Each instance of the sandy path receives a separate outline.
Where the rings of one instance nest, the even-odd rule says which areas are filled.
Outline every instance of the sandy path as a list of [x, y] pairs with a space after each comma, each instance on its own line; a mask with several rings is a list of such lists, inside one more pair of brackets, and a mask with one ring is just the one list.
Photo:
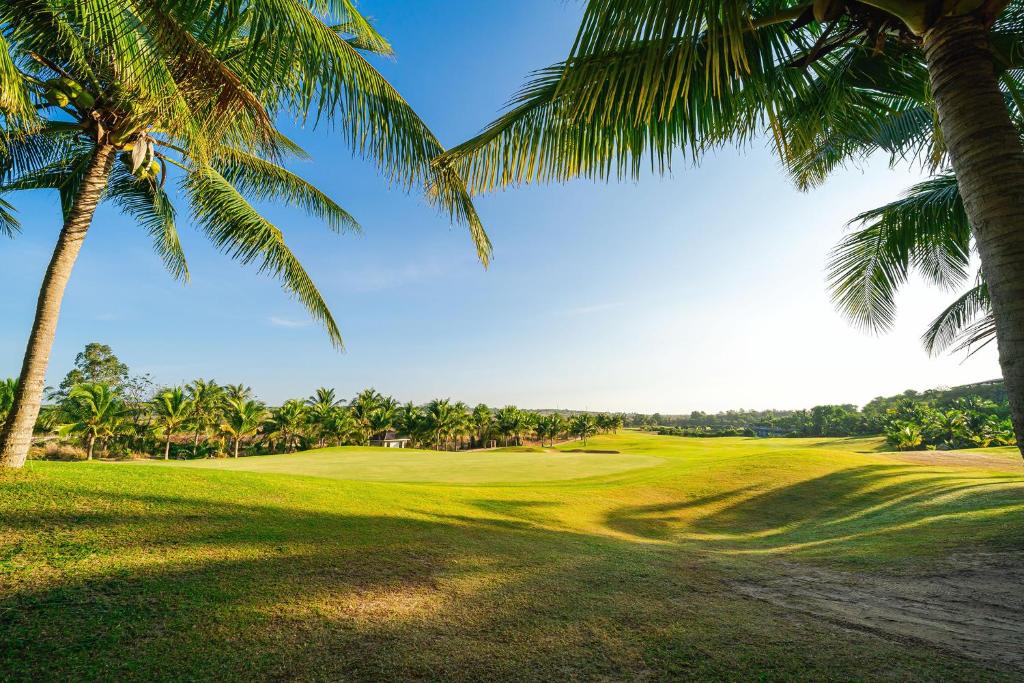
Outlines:
[[833, 623], [886, 637], [895, 637], [924, 643], [970, 657], [1007, 664], [1024, 669], [1024, 552], [1006, 553], [979, 553], [952, 557], [934, 572], [912, 575], [875, 574], [842, 572], [788, 563], [780, 567], [780, 575], [767, 575], [763, 581], [737, 583], [741, 593]]
[[996, 453], [978, 452], [970, 450], [952, 451], [921, 451], [887, 452], [883, 454], [894, 460], [926, 465], [957, 466], [1008, 471], [1017, 471], [1024, 472], [1024, 460], [1017, 455], [1011, 455]]

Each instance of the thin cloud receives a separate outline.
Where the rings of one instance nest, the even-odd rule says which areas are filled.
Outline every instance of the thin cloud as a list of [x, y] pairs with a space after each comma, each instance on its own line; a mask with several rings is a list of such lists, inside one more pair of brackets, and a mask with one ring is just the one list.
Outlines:
[[308, 320], [295, 320], [273, 316], [268, 319], [272, 326], [286, 328], [301, 328], [306, 327], [312, 324], [312, 322]]
[[563, 315], [570, 316], [579, 316], [592, 314], [606, 311], [622, 307], [624, 302], [611, 302], [607, 303], [589, 305], [572, 308], [565, 311]]

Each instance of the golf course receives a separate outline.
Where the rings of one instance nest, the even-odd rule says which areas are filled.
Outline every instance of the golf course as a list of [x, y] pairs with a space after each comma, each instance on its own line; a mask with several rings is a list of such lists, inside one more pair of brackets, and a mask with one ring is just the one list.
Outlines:
[[41, 462], [0, 474], [0, 669], [3, 680], [467, 680], [997, 680], [1020, 680], [1024, 668], [1024, 470], [1013, 448], [992, 448], [963, 453], [886, 453], [881, 439], [679, 438], [628, 430], [549, 448], [502, 449], [465, 453], [350, 447], [236, 459], [124, 462]]

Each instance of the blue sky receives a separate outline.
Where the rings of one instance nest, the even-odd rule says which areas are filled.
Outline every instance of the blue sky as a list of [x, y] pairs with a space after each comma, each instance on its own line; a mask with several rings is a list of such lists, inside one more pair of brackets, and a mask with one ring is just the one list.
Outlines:
[[[579, 183], [518, 189], [480, 198], [477, 204], [496, 248], [493, 264], [487, 272], [476, 262], [469, 237], [433, 212], [420, 197], [390, 190], [372, 166], [356, 160], [329, 130], [289, 130], [315, 159], [293, 167], [344, 205], [365, 227], [362, 236], [336, 236], [300, 213], [266, 207], [324, 293], [342, 329], [348, 351], [339, 354], [279, 285], [215, 252], [186, 222], [180, 226], [192, 273], [191, 285], [176, 284], [164, 271], [142, 231], [109, 209], [99, 212], [71, 281], [51, 361], [50, 384], [59, 381], [87, 341], [107, 342], [130, 367], [168, 385], [200, 376], [251, 384], [265, 401], [277, 402], [327, 384], [346, 397], [369, 385], [405, 400], [424, 401], [438, 395], [499, 405], [678, 412], [735, 408], [802, 407], [824, 402], [864, 402], [877, 395], [998, 377], [994, 348], [970, 358], [927, 358], [917, 339], [924, 327], [952, 296], [913, 284], [904, 294], [897, 329], [882, 338], [862, 335], [832, 309], [824, 289], [824, 258], [853, 214], [897, 197], [918, 175], [911, 169], [889, 170], [884, 160], [836, 174], [826, 186], [805, 195], [791, 187], [764, 145], [721, 152], [695, 169], [679, 163], [672, 178], [644, 177], [639, 183]], [[397, 59], [378, 64], [446, 145], [461, 142], [495, 117], [529, 71], [563, 58], [579, 19], [580, 3], [537, 0], [503, 3], [364, 0], [361, 5], [396, 48]], [[40, 193], [17, 198], [25, 230], [16, 240], [0, 243], [0, 348], [0, 376], [17, 374], [40, 280], [60, 225], [55, 195]]]

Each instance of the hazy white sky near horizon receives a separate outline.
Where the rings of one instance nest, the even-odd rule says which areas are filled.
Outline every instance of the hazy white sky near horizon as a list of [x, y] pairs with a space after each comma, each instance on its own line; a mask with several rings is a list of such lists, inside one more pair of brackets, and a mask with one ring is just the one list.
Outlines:
[[[919, 176], [909, 169], [888, 170], [885, 158], [835, 175], [824, 187], [803, 195], [792, 188], [764, 146], [720, 152], [695, 169], [679, 163], [672, 178], [646, 177], [639, 182], [522, 188], [481, 198], [477, 204], [495, 244], [495, 261], [487, 272], [476, 264], [468, 237], [431, 212], [421, 199], [391, 192], [371, 167], [353, 159], [329, 131], [293, 131], [315, 158], [294, 169], [319, 184], [363, 222], [364, 235], [337, 237], [298, 213], [267, 206], [331, 305], [346, 337], [347, 353], [334, 352], [325, 336], [273, 282], [222, 257], [180, 219], [194, 280], [186, 288], [169, 280], [140, 230], [110, 210], [100, 211], [70, 285], [48, 379], [56, 384], [87, 341], [107, 342], [132, 368], [168, 385], [201, 376], [251, 384], [268, 403], [310, 394], [316, 386], [332, 386], [347, 397], [368, 386], [417, 403], [438, 396], [488, 404], [673, 413], [734, 408], [805, 407], [822, 402], [863, 403], [878, 395], [999, 377], [994, 347], [964, 361], [962, 357], [928, 358], [920, 347], [919, 334], [953, 296], [914, 284], [902, 294], [899, 321], [893, 333], [875, 338], [854, 330], [833, 310], [824, 287], [824, 260], [850, 216], [896, 197]], [[446, 143], [458, 143], [492, 120], [529, 71], [560, 59], [571, 40], [580, 12], [578, 4], [528, 0], [518, 3], [424, 3], [366, 0], [361, 4], [395, 45], [399, 58], [380, 67]], [[17, 199], [26, 229], [15, 241], [0, 241], [0, 331], [0, 375], [16, 375], [42, 274], [59, 227], [55, 197], [40, 193]]]

